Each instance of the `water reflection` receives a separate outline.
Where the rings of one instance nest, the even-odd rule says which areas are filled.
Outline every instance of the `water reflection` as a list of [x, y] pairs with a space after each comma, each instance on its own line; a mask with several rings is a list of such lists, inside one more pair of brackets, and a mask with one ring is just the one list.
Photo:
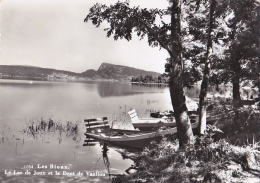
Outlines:
[[[166, 91], [167, 90], [168, 92], [168, 86], [166, 85], [148, 84], [130, 83], [112, 82], [99, 82], [97, 85], [98, 94], [102, 97], [125, 96], [148, 93], [162, 93]], [[232, 97], [232, 86], [227, 86], [221, 85], [223, 86], [210, 86], [208, 89], [208, 97], [211, 98], [216, 97], [214, 98], [231, 99]], [[240, 90], [241, 98], [245, 100], [248, 99], [252, 99], [258, 95], [258, 91], [254, 89], [250, 88], [241, 88]], [[184, 88], [185, 94], [188, 97], [193, 99], [197, 99], [199, 97], [200, 91], [200, 85], [194, 85], [193, 87], [189, 88]]]
[[102, 151], [103, 161], [108, 173], [109, 177], [109, 182], [111, 177], [110, 172], [110, 162], [107, 154], [109, 149], [108, 148], [107, 144], [105, 143], [104, 142], [102, 149]]
[[[87, 146], [91, 147], [96, 146], [100, 146], [101, 148], [101, 155], [98, 159], [96, 163], [96, 164], [102, 159], [108, 175], [109, 177], [109, 181], [111, 181], [114, 177], [119, 176], [122, 174], [113, 173], [112, 174], [111, 169], [114, 169], [111, 166], [110, 160], [108, 155], [110, 150], [112, 150], [120, 154], [121, 158], [124, 160], [128, 160], [135, 161], [136, 154], [140, 152], [140, 148], [139, 150], [130, 148], [124, 148], [117, 146], [113, 144], [108, 144], [107, 142], [99, 141], [95, 140], [91, 138], [86, 138], [86, 140], [84, 142], [83, 146]], [[130, 174], [131, 172], [131, 170], [136, 170], [136, 167], [131, 164], [131, 166], [127, 167], [124, 171], [125, 173]], [[111, 158], [115, 158], [117, 157], [113, 157]]]
[[153, 88], [168, 88], [168, 84], [154, 83], [144, 83], [146, 84], [138, 83], [131, 83], [131, 85], [136, 86], [146, 87]]
[[[70, 81], [62, 82], [58, 80], [51, 81], [43, 80], [37, 80], [33, 79], [29, 80], [18, 79], [14, 80], [8, 79], [0, 79], [0, 85], [4, 87], [22, 87], [31, 88], [42, 87], [42, 88], [46, 87], [50, 87], [65, 86], [69, 84], [74, 84], [83, 85], [87, 87], [86, 89], [92, 91], [97, 89], [98, 93], [100, 97], [124, 96], [140, 94], [147, 93], [158, 93], [163, 92], [168, 89], [168, 85], [162, 84], [150, 84], [128, 83], [118, 82], [96, 81]], [[232, 86], [223, 85], [219, 86], [210, 86], [208, 89], [208, 95], [211, 96], [230, 98], [232, 97]], [[245, 87], [240, 89], [240, 94], [243, 99], [252, 99], [258, 95], [258, 89], [246, 88]], [[200, 91], [200, 85], [194, 85], [190, 88], [184, 88], [185, 94], [187, 96], [190, 98], [198, 98]]]
[[[18, 179], [26, 182], [32, 179], [37, 182], [42, 180], [42, 182], [87, 182], [91, 181], [104, 182], [110, 182], [113, 175], [111, 172], [111, 158], [114, 165], [112, 171], [115, 174], [119, 174], [129, 166], [129, 161], [123, 162], [122, 159], [114, 149], [107, 146], [107, 144], [92, 146], [86, 149], [82, 148], [82, 146], [75, 148], [72, 143], [75, 142], [73, 138], [75, 134], [80, 137], [84, 135], [81, 130], [80, 134], [74, 129], [75, 125], [69, 123], [62, 125], [61, 136], [60, 135], [60, 125], [54, 121], [54, 125], [49, 128], [49, 120], [47, 124], [41, 123], [31, 123], [28, 125], [27, 132], [23, 134], [24, 136], [23, 140], [17, 141], [14, 138], [7, 141], [2, 144], [0, 150], [1, 155], [0, 159], [1, 163], [0, 170], [0, 181], [19, 182]], [[71, 172], [80, 172], [84, 173], [82, 177], [74, 176], [70, 177], [66, 176], [53, 176], [49, 175], [41, 176], [29, 176], [23, 175], [22, 177], [12, 176], [8, 176], [4, 174], [4, 170], [11, 170], [24, 171], [22, 167], [28, 164], [34, 166], [34, 169], [28, 170], [33, 173], [37, 164], [47, 165], [52, 164], [69, 166]], [[54, 143], [58, 137], [62, 137], [63, 141], [60, 144]], [[99, 173], [93, 177], [84, 172], [90, 172]], [[44, 170], [38, 170], [48, 172], [53, 170], [48, 169]], [[71, 136], [71, 131], [75, 131], [74, 135]], [[99, 160], [99, 158], [101, 163], [97, 164]]]
[[98, 144], [99, 144], [98, 141], [95, 140], [91, 138], [86, 138], [86, 140], [84, 142], [83, 146], [94, 146]]
[[111, 85], [111, 82], [100, 82], [97, 86], [98, 92], [101, 97], [123, 96], [127, 96], [139, 94], [150, 93], [158, 93], [163, 92], [166, 87], [160, 87], [153, 85], [147, 85], [133, 84], [129, 83], [113, 82]]

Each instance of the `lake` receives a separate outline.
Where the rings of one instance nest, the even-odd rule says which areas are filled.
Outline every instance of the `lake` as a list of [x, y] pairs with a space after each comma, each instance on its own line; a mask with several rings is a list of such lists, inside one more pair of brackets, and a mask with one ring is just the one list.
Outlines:
[[[84, 135], [85, 129], [83, 125], [83, 120], [87, 118], [98, 117], [108, 117], [108, 120], [116, 122], [122, 120], [127, 121], [127, 112], [132, 109], [136, 109], [141, 117], [149, 117], [150, 110], [167, 110], [171, 109], [171, 105], [169, 91], [165, 86], [161, 87], [133, 85], [129, 83], [109, 82], [66, 82], [44, 81], [16, 80], [6, 80], [0, 79], [0, 135], [1, 139], [0, 148], [0, 172], [0, 182], [75, 182], [108, 181], [109, 179], [107, 167], [102, 156], [102, 145], [98, 144], [94, 146], [83, 146], [85, 137]], [[65, 132], [61, 134], [53, 132], [46, 132], [35, 135], [28, 133], [28, 125], [39, 123], [43, 120], [48, 121], [49, 119], [65, 125], [69, 122], [73, 124], [77, 124], [79, 128], [77, 135], [68, 136]], [[110, 162], [109, 170], [111, 174], [123, 174], [134, 162], [129, 159], [123, 159], [119, 148], [109, 147], [107, 154]], [[70, 169], [55, 169], [53, 165], [60, 166], [68, 166]], [[62, 175], [48, 175], [48, 173], [56, 174], [55, 170]], [[22, 171], [22, 175], [18, 174]]]
[[[0, 79], [0, 155], [0, 182], [108, 182], [110, 179], [109, 174], [123, 174], [134, 162], [130, 159], [125, 158], [122, 152], [129, 151], [118, 147], [112, 147], [108, 146], [106, 153], [107, 157], [104, 158], [104, 149], [103, 144], [98, 143], [93, 146], [83, 146], [85, 138], [84, 134], [85, 130], [83, 123], [84, 119], [96, 117], [108, 117], [109, 122], [113, 121], [114, 127], [123, 128], [125, 123], [129, 123], [127, 112], [133, 109], [137, 110], [139, 117], [149, 117], [151, 111], [163, 111], [172, 109], [168, 86], [146, 85], [141, 85], [128, 83], [92, 81], [80, 82], [31, 81], [29, 80], [8, 80]], [[61, 129], [57, 128], [53, 130], [39, 131], [36, 133], [31, 133], [31, 127], [41, 123], [43, 121], [49, 122], [51, 120], [60, 125]], [[190, 110], [194, 110], [199, 93], [199, 87], [185, 90]], [[220, 97], [229, 98], [232, 91], [230, 87], [225, 87], [217, 92], [214, 88], [209, 91], [209, 98], [213, 95]], [[68, 124], [77, 125], [78, 129], [76, 132], [68, 130]], [[249, 92], [242, 95], [248, 97], [255, 94]]]

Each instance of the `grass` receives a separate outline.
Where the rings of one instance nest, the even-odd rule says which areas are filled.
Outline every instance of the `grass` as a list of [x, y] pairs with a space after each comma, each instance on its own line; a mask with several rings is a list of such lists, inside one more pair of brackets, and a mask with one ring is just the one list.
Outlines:
[[[259, 131], [257, 127], [260, 117], [258, 111], [252, 108], [240, 108], [235, 111], [226, 110], [225, 106], [216, 109], [212, 109], [215, 113], [217, 110], [222, 111], [219, 122], [215, 125], [217, 126], [208, 125], [206, 134], [201, 137], [196, 137], [196, 143], [193, 145], [184, 149], [179, 149], [178, 144], [178, 140], [170, 139], [165, 137], [160, 143], [153, 142], [149, 147], [145, 148], [136, 161], [136, 166], [138, 171], [132, 174], [115, 177], [112, 182], [162, 182], [166, 183], [179, 182], [255, 182], [259, 181], [260, 167], [260, 160]], [[220, 128], [224, 133], [218, 137], [215, 135], [220, 134], [218, 128]]]
[[246, 145], [253, 144], [260, 141], [259, 128], [260, 123], [259, 125], [260, 118], [259, 111], [251, 107], [243, 108], [245, 107], [241, 107], [237, 109], [227, 112], [221, 113], [219, 121], [216, 125], [219, 128], [226, 134], [226, 137], [232, 144], [241, 146]]

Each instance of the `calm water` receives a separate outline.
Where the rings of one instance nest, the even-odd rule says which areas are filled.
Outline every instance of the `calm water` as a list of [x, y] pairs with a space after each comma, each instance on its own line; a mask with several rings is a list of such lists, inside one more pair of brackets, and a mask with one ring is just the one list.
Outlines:
[[[126, 114], [130, 109], [137, 109], [139, 117], [149, 117], [150, 110], [172, 110], [169, 89], [165, 87], [134, 85], [129, 83], [109, 82], [65, 82], [43, 81], [15, 80], [0, 80], [0, 155], [0, 182], [109, 182], [108, 170], [111, 174], [122, 174], [133, 164], [133, 160], [122, 158], [122, 151], [126, 150], [108, 146], [107, 158], [103, 158], [103, 146], [99, 144], [92, 146], [83, 146], [85, 139], [83, 121], [86, 118], [99, 117], [108, 117], [109, 121], [113, 121], [115, 126], [122, 127], [122, 121], [125, 122], [129, 121]], [[50, 118], [59, 123], [65, 125], [69, 122], [79, 125], [79, 130], [77, 134], [69, 135], [65, 132], [60, 133], [56, 132], [44, 133], [39, 133], [35, 137], [22, 130], [28, 129], [28, 124], [39, 123], [42, 119], [48, 121]], [[185, 91], [188, 98], [188, 107], [191, 109], [196, 107], [196, 101], [199, 94], [199, 86]], [[212, 97], [213, 93], [216, 97], [231, 97], [231, 88], [225, 87], [218, 91], [212, 87], [208, 97]], [[25, 175], [26, 170], [34, 174], [34, 171], [46, 173], [45, 175]], [[255, 94], [251, 91], [243, 93], [244, 98], [249, 98]], [[57, 166], [62, 166], [69, 169], [57, 169]], [[14, 171], [24, 173], [16, 176]], [[55, 175], [55, 171], [60, 172], [62, 175]], [[67, 172], [63, 176], [63, 171]]]
[[[83, 134], [85, 129], [82, 122], [86, 118], [107, 116], [110, 121], [114, 121], [127, 120], [125, 113], [134, 108], [138, 110], [140, 117], [149, 117], [149, 110], [164, 110], [171, 109], [171, 104], [169, 98], [169, 92], [167, 87], [153, 87], [133, 85], [128, 83], [108, 82], [59, 82], [16, 80], [0, 80], [0, 135], [1, 139], [0, 148], [0, 182], [74, 182], [109, 181], [108, 170], [102, 155], [102, 145], [98, 144], [94, 146], [83, 146], [85, 138]], [[68, 121], [79, 125], [79, 131], [77, 136], [65, 136], [68, 134], [50, 133], [38, 134], [36, 138], [30, 134], [22, 132], [33, 121], [38, 124], [41, 119], [48, 120], [50, 118], [65, 125]], [[121, 174], [134, 163], [129, 159], [123, 159], [118, 148], [108, 147], [109, 149], [107, 153], [110, 165], [109, 172], [113, 174]], [[49, 172], [61, 171], [61, 175], [25, 175], [25, 165], [28, 165], [28, 171], [34, 173], [34, 171], [50, 173]], [[80, 176], [74, 175], [68, 176], [63, 174], [63, 170], [50, 168], [50, 164], [61, 166], [68, 166], [67, 172], [77, 174], [79, 171], [84, 174]], [[99, 173], [100, 175], [91, 176], [85, 172]], [[13, 175], [14, 171], [19, 172], [23, 172], [23, 175]], [[38, 168], [38, 164], [44, 167], [43, 169]]]

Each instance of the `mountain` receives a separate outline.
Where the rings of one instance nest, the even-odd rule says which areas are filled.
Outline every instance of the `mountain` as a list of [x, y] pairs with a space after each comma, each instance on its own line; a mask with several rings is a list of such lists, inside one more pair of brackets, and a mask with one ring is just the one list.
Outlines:
[[98, 70], [96, 71], [92, 69], [86, 71], [82, 73], [78, 73], [67, 71], [52, 69], [48, 68], [44, 68], [32, 66], [22, 65], [0, 65], [0, 77], [5, 78], [15, 78], [19, 77], [26, 78], [38, 78], [43, 79], [52, 78], [57, 79], [55, 78], [64, 79], [75, 79], [108, 80], [131, 80], [132, 77], [135, 77], [139, 75], [148, 75], [157, 76], [161, 75], [160, 73], [148, 71], [120, 65], [115, 65], [107, 63], [102, 63]]
[[78, 73], [76, 73], [68, 71], [58, 70], [46, 68], [37, 67], [33, 66], [15, 65], [0, 65], [0, 76], [5, 77], [11, 77], [9, 78], [16, 77], [21, 77], [40, 78], [45, 78], [57, 76], [58, 77], [63, 77], [67, 76], [74, 77], [78, 77], [81, 75]]
[[80, 74], [85, 77], [95, 78], [99, 79], [100, 78], [106, 79], [125, 80], [131, 80], [132, 77], [135, 77], [141, 75], [152, 75], [153, 77], [161, 75], [160, 73], [138, 69], [131, 67], [119, 65], [116, 65], [108, 63], [102, 63], [98, 70], [96, 71], [92, 69], [86, 71]]

